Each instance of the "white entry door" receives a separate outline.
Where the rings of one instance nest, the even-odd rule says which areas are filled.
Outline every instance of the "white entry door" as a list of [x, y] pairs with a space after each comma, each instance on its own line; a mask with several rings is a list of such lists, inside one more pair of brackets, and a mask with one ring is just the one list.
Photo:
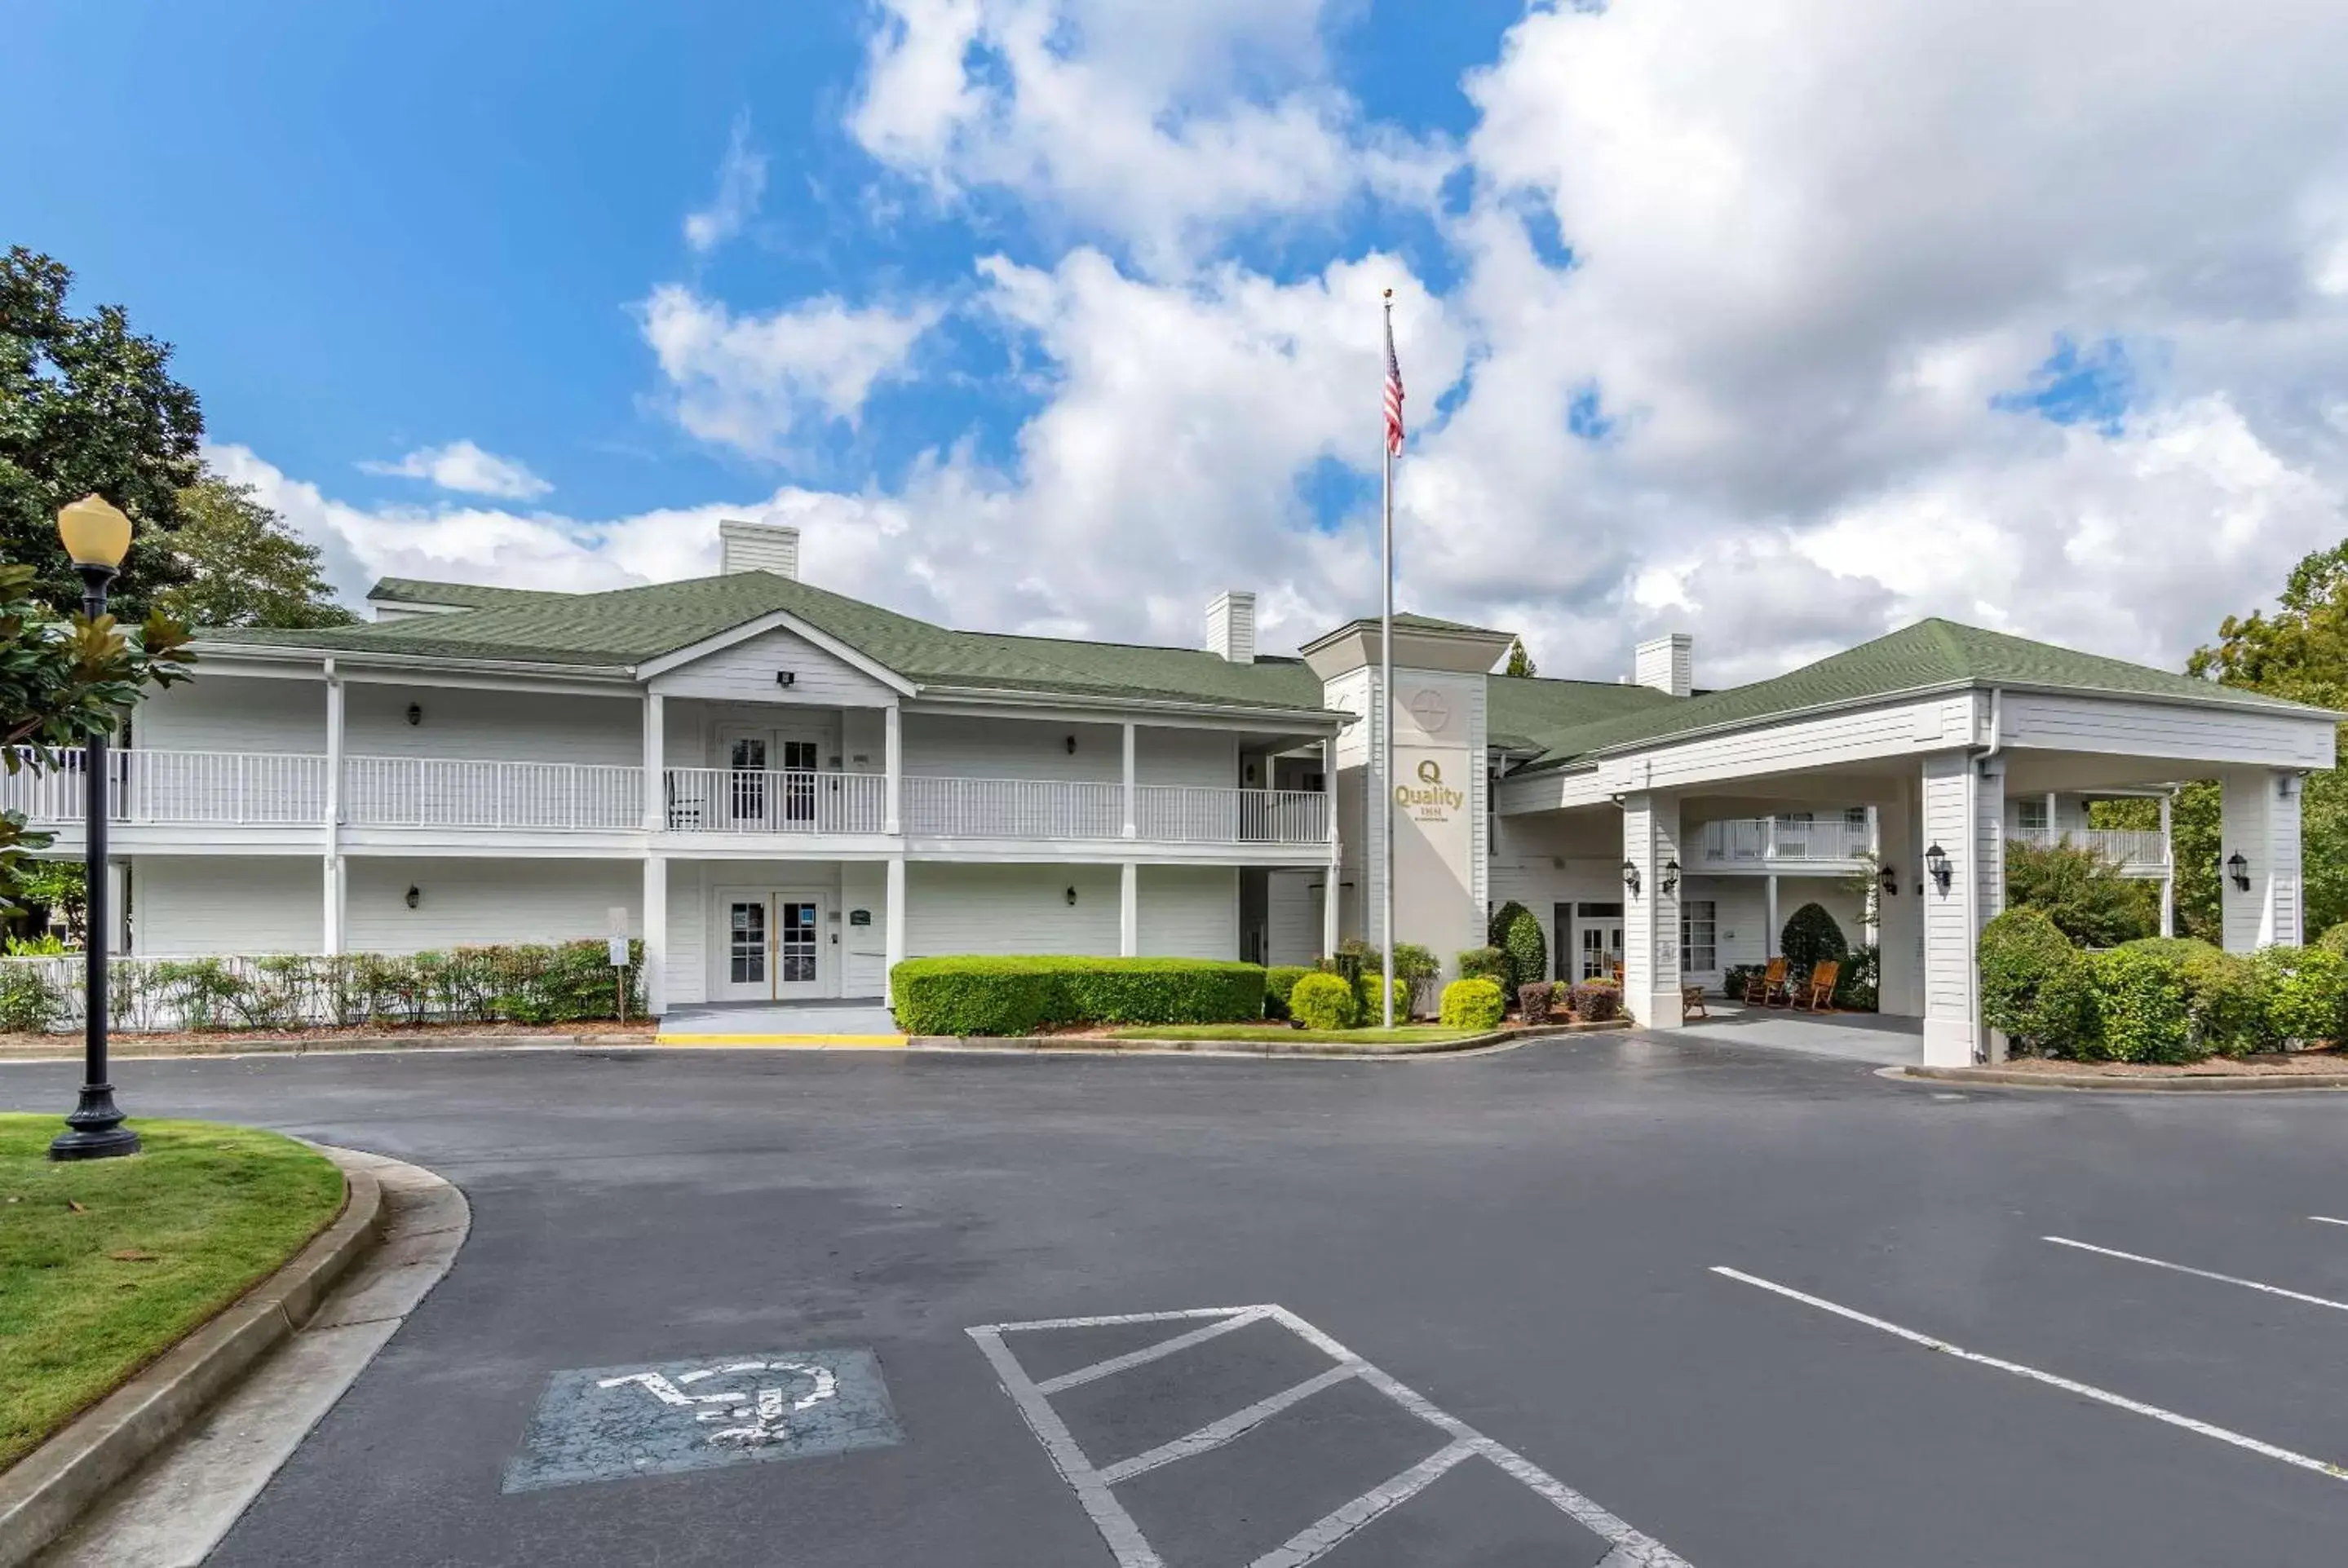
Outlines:
[[1622, 963], [1625, 949], [1623, 906], [1616, 902], [1581, 902], [1575, 907], [1576, 951], [1572, 980], [1611, 980], [1617, 966]]
[[723, 825], [741, 831], [813, 831], [817, 826], [817, 797], [822, 750], [821, 742], [800, 733], [761, 729], [726, 731], [720, 737], [725, 770], [721, 810]]
[[829, 929], [828, 897], [819, 893], [726, 888], [718, 892], [717, 909], [721, 943], [714, 996], [722, 1000], [784, 999], [829, 996], [836, 989], [836, 938]]

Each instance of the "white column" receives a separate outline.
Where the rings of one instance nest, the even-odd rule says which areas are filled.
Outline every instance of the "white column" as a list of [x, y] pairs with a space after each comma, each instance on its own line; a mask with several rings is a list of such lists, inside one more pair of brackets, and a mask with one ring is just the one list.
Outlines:
[[1328, 826], [1328, 853], [1324, 876], [1322, 919], [1321, 956], [1335, 955], [1341, 941], [1341, 913], [1342, 842], [1336, 805], [1337, 757], [1334, 736], [1325, 739], [1323, 745], [1323, 784]]
[[322, 950], [328, 955], [343, 953], [346, 938], [346, 876], [339, 847], [339, 828], [342, 820], [345, 743], [345, 689], [330, 659], [326, 663], [325, 752], [324, 824]]
[[2159, 802], [2159, 817], [2164, 870], [2161, 881], [2160, 936], [2172, 938], [2176, 934], [2175, 882], [2175, 858], [2172, 828], [2173, 794], [2164, 794]]
[[1136, 797], [1136, 724], [1127, 722], [1122, 728], [1123, 836], [1130, 840], [1137, 836]]
[[1680, 893], [1676, 888], [1665, 890], [1666, 865], [1678, 859], [1679, 806], [1677, 796], [1659, 792], [1640, 792], [1625, 796], [1622, 811], [1624, 857], [1637, 871], [1637, 890], [1624, 885], [1624, 1003], [1642, 1028], [1677, 1029], [1682, 1025]]
[[[1765, 877], [1765, 959], [1779, 956], [1781, 928], [1778, 876], [1773, 873]], [[1769, 831], [1774, 834], [1774, 825]]]
[[2044, 807], [2050, 844], [2059, 844], [2065, 842], [2065, 835], [2057, 817], [2057, 794], [2049, 790], [2044, 795]]
[[660, 832], [665, 827], [667, 794], [664, 769], [664, 697], [648, 689], [644, 695], [643, 726], [643, 787], [644, 824], [648, 832]]
[[906, 957], [906, 862], [903, 856], [891, 856], [886, 864], [884, 899], [884, 995], [893, 1006], [893, 970]]
[[[1914, 839], [1915, 814], [1903, 791], [1903, 799], [1877, 808], [1879, 858], [1879, 1009], [1884, 1016], [1921, 1017], [1921, 975], [1922, 934], [1921, 918], [1926, 895]], [[1879, 872], [1890, 872], [1893, 890], [1883, 891]]]
[[346, 863], [339, 854], [331, 854], [323, 858], [323, 951], [329, 955], [344, 953], [346, 944]]
[[1928, 864], [1933, 845], [1946, 857], [1950, 881], [1944, 889], [1928, 872], [1922, 882], [1924, 938], [1924, 1061], [1927, 1065], [1964, 1066], [1989, 1058], [1991, 1042], [1980, 1015], [1977, 956], [1980, 927], [2002, 907], [2003, 877], [2002, 831], [2004, 801], [2003, 768], [1984, 765], [1965, 751], [1928, 755], [1922, 765], [1921, 820]]
[[668, 862], [664, 857], [647, 855], [643, 861], [644, 878], [642, 898], [644, 998], [646, 1011], [656, 1020], [667, 1011]]
[[1138, 863], [1127, 862], [1121, 865], [1119, 930], [1120, 957], [1139, 956]]
[[[884, 711], [885, 833], [894, 835], [901, 832], [901, 795], [902, 764], [901, 708], [892, 702]], [[898, 861], [897, 876], [901, 879], [901, 861]]]
[[[2302, 777], [2292, 770], [2241, 768], [2222, 772], [2220, 876], [2223, 946], [2229, 951], [2248, 952], [2269, 946], [2298, 944], [2303, 940], [2301, 823]], [[2239, 854], [2247, 887], [2237, 884], [2231, 861]]]

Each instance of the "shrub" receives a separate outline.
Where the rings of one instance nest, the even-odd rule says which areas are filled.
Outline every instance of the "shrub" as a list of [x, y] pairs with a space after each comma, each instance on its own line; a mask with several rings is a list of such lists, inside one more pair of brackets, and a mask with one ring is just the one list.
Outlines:
[[2148, 936], [2157, 928], [2158, 900], [2157, 883], [2129, 878], [2093, 848], [2065, 844], [2044, 845], [2011, 842], [2005, 848], [2006, 904], [2042, 909], [2065, 936], [2083, 947], [2111, 947]]
[[[1355, 987], [1358, 1021], [1362, 1028], [1384, 1027], [1385, 1011], [1378, 992], [1382, 977], [1375, 971], [1365, 971]], [[1411, 987], [1408, 982], [1396, 978], [1393, 982], [1394, 1017], [1398, 1024], [1407, 1020], [1410, 1015]]]
[[1353, 1027], [1356, 1012], [1356, 995], [1339, 975], [1319, 971], [1299, 979], [1287, 999], [1291, 1015], [1298, 1024], [1311, 1030], [1340, 1030]]
[[1864, 946], [1853, 950], [1839, 970], [1831, 1000], [1834, 1007], [1842, 1010], [1873, 1011], [1879, 1008], [1879, 948], [1874, 946]]
[[1511, 983], [1519, 986], [1546, 979], [1549, 971], [1548, 949], [1541, 922], [1531, 911], [1520, 908], [1503, 932], [1499, 945], [1508, 956]]
[[2239, 1056], [2259, 1048], [2266, 1035], [2266, 993], [2259, 970], [2250, 960], [2197, 939], [2151, 938], [2126, 944], [2128, 948], [2158, 953], [2179, 966], [2186, 989], [2188, 1017], [2197, 1055]]
[[1518, 995], [1521, 1018], [1526, 1024], [1547, 1023], [1550, 1020], [1553, 999], [1558, 989], [1552, 982], [1543, 980], [1528, 983], [1519, 988]]
[[1410, 984], [1436, 979], [1440, 975], [1440, 965], [1431, 949], [1420, 945], [1410, 943], [1395, 943], [1394, 950], [1394, 975], [1396, 979]]
[[1020, 1035], [1048, 1025], [1098, 1023], [1126, 1025], [1247, 1021], [1263, 1016], [1265, 973], [1260, 966], [1226, 961], [1164, 958], [1112, 958], [1080, 956], [958, 956], [908, 959], [891, 971], [895, 1013], [900, 1025], [911, 1033], [934, 1035]]
[[1848, 940], [1834, 916], [1820, 904], [1810, 902], [1801, 906], [1787, 919], [1781, 934], [1780, 950], [1793, 970], [1805, 974], [1821, 961], [1847, 959], [1849, 951]]
[[1454, 981], [1445, 987], [1441, 997], [1440, 1021], [1447, 1027], [1485, 1030], [1498, 1027], [1504, 1015], [1504, 998], [1498, 983], [1488, 979], [1465, 979]]
[[1265, 987], [1264, 1017], [1282, 1020], [1290, 1017], [1288, 999], [1291, 992], [1300, 979], [1314, 971], [1309, 968], [1281, 966], [1267, 968], [1265, 972]]
[[2026, 907], [2005, 910], [1986, 924], [1979, 942], [1978, 955], [1982, 1017], [1989, 1026], [2049, 1055], [2069, 1056], [2093, 1034], [2093, 1005], [2080, 953], [2043, 911]]
[[1497, 947], [1486, 947], [1463, 950], [1456, 956], [1462, 979], [1485, 979], [1504, 984], [1509, 981], [1512, 968], [1509, 956], [1504, 949]]
[[1487, 945], [1492, 948], [1505, 949], [1507, 943], [1507, 934], [1518, 916], [1526, 912], [1526, 907], [1518, 901], [1512, 899], [1505, 902], [1492, 911], [1488, 920]]
[[1748, 982], [1765, 970], [1762, 965], [1736, 965], [1729, 967], [1723, 971], [1722, 994], [1733, 999], [1741, 999]]
[[1622, 1009], [1621, 988], [1610, 981], [1589, 980], [1574, 984], [1570, 990], [1571, 1009], [1574, 1019], [1587, 1022], [1607, 1021], [1621, 1017]]
[[2079, 1049], [2082, 1055], [2119, 1061], [2174, 1063], [2197, 1060], [2209, 1053], [2193, 1041], [2182, 960], [2171, 954], [2131, 945], [2088, 954], [2085, 958], [2089, 989], [2094, 999], [2096, 1027]]
[[0, 963], [0, 1031], [41, 1033], [64, 1021], [66, 999], [49, 979], [45, 966], [37, 963]]
[[2250, 959], [2265, 986], [2265, 1032], [2269, 1041], [2337, 1040], [2347, 1034], [2343, 1013], [2348, 1013], [2348, 959], [2324, 948], [2274, 947], [2260, 950]]
[[2348, 958], [2348, 921], [2334, 925], [2322, 933], [2312, 945]]
[[9, 957], [64, 957], [68, 951], [64, 938], [53, 931], [44, 931], [33, 936], [6, 938], [5, 954]]

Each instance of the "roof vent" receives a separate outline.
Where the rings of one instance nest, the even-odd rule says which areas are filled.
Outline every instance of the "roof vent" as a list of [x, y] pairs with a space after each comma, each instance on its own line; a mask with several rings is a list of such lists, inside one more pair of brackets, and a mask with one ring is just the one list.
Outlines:
[[728, 574], [761, 569], [797, 580], [798, 574], [799, 531], [796, 527], [772, 522], [726, 518], [720, 521], [721, 550], [721, 572]]
[[1692, 690], [1692, 635], [1683, 632], [1675, 632], [1638, 643], [1635, 650], [1633, 677], [1635, 683], [1655, 689], [1674, 697], [1688, 698]]
[[1226, 590], [1216, 597], [1207, 610], [1207, 649], [1230, 662], [1251, 665], [1256, 655], [1256, 615], [1255, 596], [1251, 591]]

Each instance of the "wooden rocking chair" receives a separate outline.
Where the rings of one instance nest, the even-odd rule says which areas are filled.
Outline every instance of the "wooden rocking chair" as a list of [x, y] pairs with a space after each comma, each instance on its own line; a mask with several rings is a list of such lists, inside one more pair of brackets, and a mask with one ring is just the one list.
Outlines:
[[1800, 995], [1793, 999], [1792, 1005], [1814, 1011], [1832, 1010], [1832, 998], [1838, 978], [1839, 963], [1836, 960], [1825, 960], [1814, 967], [1802, 988]]
[[1762, 973], [1747, 977], [1742, 999], [1746, 1006], [1768, 1006], [1787, 991], [1787, 960], [1782, 957], [1770, 958]]

